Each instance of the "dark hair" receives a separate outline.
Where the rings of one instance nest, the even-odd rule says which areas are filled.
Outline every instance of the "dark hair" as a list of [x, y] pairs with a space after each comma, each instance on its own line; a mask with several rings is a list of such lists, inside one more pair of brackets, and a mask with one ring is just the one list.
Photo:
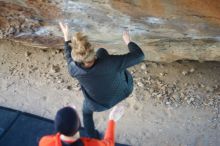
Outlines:
[[55, 128], [56, 132], [58, 132], [66, 136], [71, 136], [75, 135], [78, 131], [81, 125], [80, 122], [80, 120], [77, 113], [74, 108], [69, 107], [65, 107], [61, 109], [57, 112], [55, 119]]

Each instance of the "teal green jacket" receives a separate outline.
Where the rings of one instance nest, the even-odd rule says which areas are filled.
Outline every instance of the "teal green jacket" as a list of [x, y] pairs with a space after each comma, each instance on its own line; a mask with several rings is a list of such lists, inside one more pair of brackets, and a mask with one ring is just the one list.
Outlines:
[[65, 42], [64, 52], [66, 60], [67, 60], [68, 68], [70, 75], [78, 80], [79, 82], [86, 101], [93, 107], [97, 106], [101, 106], [104, 108], [108, 109], [124, 99], [130, 95], [133, 89], [133, 80], [132, 76], [126, 69], [140, 63], [144, 60], [144, 54], [139, 46], [133, 42], [130, 42], [128, 45], [129, 53], [122, 55], [109, 55], [105, 49], [101, 48], [96, 52], [97, 58], [94, 65], [90, 68], [83, 68], [79, 63], [75, 62], [71, 54], [72, 49], [68, 42]]

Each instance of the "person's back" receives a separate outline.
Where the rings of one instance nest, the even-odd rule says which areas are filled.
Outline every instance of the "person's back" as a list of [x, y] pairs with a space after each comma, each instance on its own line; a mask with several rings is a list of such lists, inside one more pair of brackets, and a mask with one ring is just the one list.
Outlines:
[[[102, 105], [107, 108], [110, 108], [125, 98], [129, 96], [133, 89], [133, 80], [131, 75], [126, 69], [142, 61], [144, 57], [144, 55], [140, 48], [134, 43], [130, 42], [128, 46], [130, 53], [123, 55], [109, 55], [105, 49], [100, 49], [97, 53], [97, 58], [94, 65], [90, 68], [84, 68], [81, 64], [73, 63], [69, 65], [69, 71], [72, 76], [77, 78], [80, 83], [83, 92], [85, 97], [89, 100], [93, 100], [97, 103]], [[67, 43], [65, 46], [66, 50], [71, 48]]]
[[[95, 66], [84, 74], [80, 72], [75, 76], [79, 81], [83, 92], [85, 97], [108, 108], [112, 107], [116, 102], [120, 102], [116, 100], [121, 100], [125, 97], [127, 97], [132, 90], [130, 86], [132, 86], [132, 81], [132, 79], [126, 81], [124, 81], [124, 79], [129, 78], [131, 78], [130, 77], [129, 73], [125, 73], [125, 71], [119, 71], [112, 67], [110, 69], [109, 67], [112, 62], [108, 61], [108, 58], [101, 60], [97, 59]], [[128, 81], [131, 81], [130, 85]]]

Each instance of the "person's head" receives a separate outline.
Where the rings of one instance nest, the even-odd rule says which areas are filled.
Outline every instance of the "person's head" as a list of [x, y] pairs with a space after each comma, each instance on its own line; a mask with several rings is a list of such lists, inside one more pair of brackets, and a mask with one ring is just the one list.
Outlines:
[[78, 31], [72, 39], [72, 54], [74, 61], [81, 63], [89, 63], [94, 61], [96, 57], [96, 55], [94, 49], [91, 44], [88, 40], [88, 37], [82, 33], [79, 32]]
[[72, 136], [76, 134], [81, 126], [80, 121], [80, 120], [76, 111], [76, 110], [71, 107], [65, 107], [59, 110], [58, 111], [55, 117], [55, 123], [54, 121], [55, 126], [55, 130], [61, 134], [65, 135], [66, 136]]

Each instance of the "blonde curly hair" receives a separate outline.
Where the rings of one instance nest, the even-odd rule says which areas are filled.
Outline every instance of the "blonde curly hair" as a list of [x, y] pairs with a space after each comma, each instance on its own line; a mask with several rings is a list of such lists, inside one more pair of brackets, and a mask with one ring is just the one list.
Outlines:
[[88, 37], [82, 33], [81, 32], [77, 32], [72, 39], [72, 43], [71, 45], [73, 49], [72, 50], [72, 54], [74, 61], [82, 63], [84, 62], [88, 62], [93, 61], [96, 57], [96, 55], [94, 49], [88, 40]]

